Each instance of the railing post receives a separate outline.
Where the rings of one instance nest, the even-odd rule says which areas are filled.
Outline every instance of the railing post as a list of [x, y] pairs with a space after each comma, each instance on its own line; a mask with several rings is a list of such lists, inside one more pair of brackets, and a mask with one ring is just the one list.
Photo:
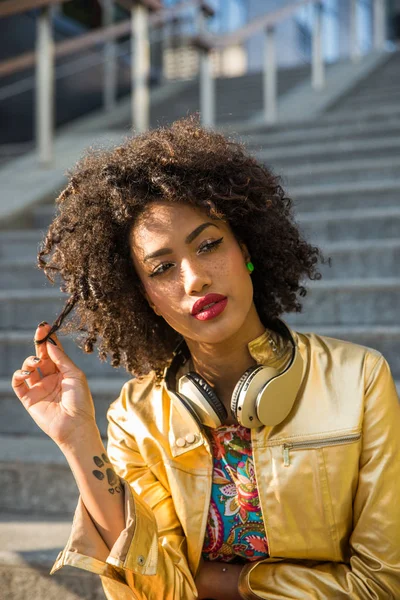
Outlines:
[[39, 155], [39, 161], [42, 166], [50, 166], [53, 159], [54, 107], [54, 46], [52, 36], [51, 7], [45, 7], [40, 10], [37, 22], [36, 61], [35, 110], [36, 141]]
[[[201, 121], [204, 126], [211, 127], [215, 125], [215, 81], [213, 76], [211, 58], [211, 52], [209, 47], [199, 45], [198, 49], [199, 55], [199, 79], [200, 105]], [[206, 24], [208, 16], [206, 10], [201, 6], [198, 11], [198, 32], [200, 37], [207, 32], [207, 28]]]
[[360, 60], [361, 56], [361, 50], [359, 45], [358, 32], [357, 12], [358, 6], [358, 0], [350, 0], [350, 55], [352, 62], [356, 63]]
[[322, 40], [322, 22], [323, 6], [321, 2], [319, 2], [315, 5], [314, 12], [314, 19], [312, 45], [312, 85], [315, 90], [322, 90], [325, 84], [325, 73]]
[[374, 0], [374, 12], [373, 16], [374, 22], [374, 43], [375, 49], [380, 50], [384, 48], [386, 40], [386, 0]]
[[[110, 40], [105, 43], [104, 49], [103, 96], [103, 105], [106, 112], [109, 113], [115, 108], [117, 93], [117, 45], [115, 40]], [[105, 27], [112, 25], [114, 21], [114, 4], [113, 0], [102, 0], [102, 25]]]
[[150, 75], [150, 54], [148, 24], [148, 10], [144, 5], [137, 3], [131, 9], [131, 21], [132, 27], [131, 34], [132, 56], [132, 120], [134, 130], [138, 133], [144, 132], [149, 128], [150, 104], [149, 79]]
[[263, 67], [263, 93], [264, 113], [266, 122], [272, 124], [277, 121], [277, 70], [276, 59], [275, 36], [275, 27], [270, 26], [265, 29]]

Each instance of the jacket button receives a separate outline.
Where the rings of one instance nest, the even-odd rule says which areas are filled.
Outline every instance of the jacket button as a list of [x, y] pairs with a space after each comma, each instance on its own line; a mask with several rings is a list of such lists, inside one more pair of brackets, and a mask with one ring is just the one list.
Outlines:
[[184, 438], [178, 438], [176, 441], [176, 446], [180, 447], [184, 447], [186, 444], [186, 442]]
[[144, 566], [145, 562], [145, 559], [143, 555], [139, 555], [137, 559], [137, 562], [140, 566]]
[[192, 433], [190, 433], [185, 436], [185, 439], [188, 444], [191, 444], [195, 442], [196, 436]]

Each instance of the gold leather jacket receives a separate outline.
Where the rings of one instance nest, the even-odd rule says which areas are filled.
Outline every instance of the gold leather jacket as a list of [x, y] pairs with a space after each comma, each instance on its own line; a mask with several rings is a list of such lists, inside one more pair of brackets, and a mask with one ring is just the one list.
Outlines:
[[[276, 600], [311, 599], [400, 600], [400, 406], [388, 364], [378, 351], [350, 343], [316, 335], [292, 332], [304, 361], [304, 373], [300, 391], [288, 417], [277, 426], [252, 429], [253, 454], [260, 500], [270, 555], [268, 559], [246, 564], [241, 571], [238, 589], [243, 598]], [[124, 488], [126, 526], [110, 552], [103, 542], [81, 500], [78, 504], [69, 541], [56, 560], [52, 573], [66, 564], [99, 573], [108, 600], [190, 600], [198, 598], [194, 579], [200, 564], [212, 483], [212, 457], [207, 437], [184, 407], [172, 401], [164, 386], [155, 387], [153, 374], [141, 380], [129, 380], [109, 410], [109, 437], [108, 452]], [[258, 363], [279, 367], [287, 362], [291, 349], [276, 333], [268, 331], [249, 344], [249, 351]]]

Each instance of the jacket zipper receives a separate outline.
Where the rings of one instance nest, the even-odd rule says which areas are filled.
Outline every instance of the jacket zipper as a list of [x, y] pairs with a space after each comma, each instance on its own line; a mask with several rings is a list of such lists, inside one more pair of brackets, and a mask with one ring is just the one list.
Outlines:
[[287, 467], [290, 465], [290, 450], [296, 448], [306, 448], [328, 446], [333, 445], [337, 445], [348, 442], [354, 441], [361, 438], [361, 433], [333, 438], [331, 438], [320, 440], [314, 440], [299, 442], [286, 443], [282, 445], [283, 450], [283, 454], [284, 466]]

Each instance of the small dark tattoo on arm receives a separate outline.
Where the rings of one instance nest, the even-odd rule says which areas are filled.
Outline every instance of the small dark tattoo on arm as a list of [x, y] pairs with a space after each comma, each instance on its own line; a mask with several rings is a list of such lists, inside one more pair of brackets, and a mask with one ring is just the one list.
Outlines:
[[107, 468], [106, 473], [108, 482], [110, 486], [113, 486], [117, 484], [118, 480], [118, 479], [115, 473], [111, 468]]
[[[107, 468], [106, 471], [107, 480], [110, 487], [108, 489], [109, 493], [113, 494], [116, 493], [121, 493], [122, 490], [119, 484], [119, 479], [115, 472], [112, 468]], [[108, 459], [107, 455], [103, 453], [101, 458], [98, 456], [94, 456], [93, 460], [97, 467], [101, 468], [104, 467], [104, 463], [110, 464], [110, 460]], [[92, 472], [95, 477], [99, 480], [103, 480], [105, 478], [105, 474], [101, 471], [97, 470], [93, 470]]]
[[100, 468], [104, 466], [104, 462], [103, 461], [100, 457], [96, 456], [94, 456], [93, 459], [96, 465], [96, 466]]

